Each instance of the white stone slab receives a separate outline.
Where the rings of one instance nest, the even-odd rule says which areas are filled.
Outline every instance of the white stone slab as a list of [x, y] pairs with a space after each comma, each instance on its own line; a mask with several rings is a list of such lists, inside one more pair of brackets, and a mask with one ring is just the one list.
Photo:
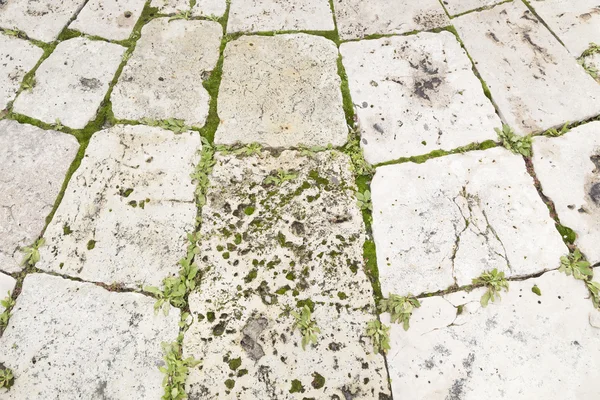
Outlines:
[[332, 12], [328, 0], [232, 0], [231, 3], [227, 28], [227, 32], [253, 32], [282, 30], [287, 31], [300, 30], [331, 31], [335, 29]]
[[13, 105], [14, 112], [29, 116], [53, 125], [58, 120], [65, 126], [75, 129], [83, 129], [96, 115], [97, 111], [120, 64], [125, 48], [119, 45], [101, 41], [92, 41], [81, 37], [59, 43], [55, 50], [38, 68], [35, 75], [36, 83], [32, 90], [24, 91], [18, 96]]
[[201, 148], [199, 134], [190, 131], [177, 135], [159, 128], [139, 126], [118, 126], [95, 133], [92, 137], [81, 165], [71, 178], [63, 199], [52, 221], [45, 232], [46, 245], [40, 251], [41, 260], [36, 266], [41, 269], [77, 277], [87, 281], [122, 284], [134, 288], [147, 285], [159, 286], [164, 278], [179, 271], [178, 261], [185, 256], [186, 236], [194, 228], [196, 213], [194, 191], [195, 187], [190, 178], [198, 158], [197, 151]]
[[[226, 12], [226, 0], [196, 0], [196, 4], [191, 10], [191, 16], [216, 16], [221, 17]], [[173, 14], [190, 9], [190, 0], [151, 0], [151, 7], [157, 7], [162, 14]]]
[[137, 120], [148, 118], [155, 120], [163, 120], [172, 118], [185, 120], [186, 125], [202, 127], [208, 114], [210, 96], [202, 84], [203, 76], [214, 69], [218, 60], [220, 43], [222, 35], [222, 26], [215, 22], [196, 20], [174, 20], [169, 23], [169, 18], [157, 18], [143, 27], [141, 39], [137, 43], [133, 54], [123, 70], [111, 96], [114, 115], [117, 119]]
[[333, 4], [340, 38], [344, 40], [356, 39], [375, 34], [399, 34], [414, 31], [429, 30], [450, 25], [450, 21], [438, 0], [401, 1], [375, 0], [366, 1], [362, 0], [334, 0]]
[[270, 37], [260, 36], [244, 36], [228, 44], [225, 50], [223, 72], [218, 99], [218, 112], [220, 123], [215, 136], [216, 143], [223, 144], [258, 142], [266, 146], [279, 147], [288, 147], [302, 144], [311, 146], [332, 144], [339, 147], [346, 142], [348, 134], [343, 108], [343, 103], [337, 66], [338, 50], [334, 43], [322, 37], [304, 34], [288, 34]]
[[[10, 276], [2, 273], [0, 273], [0, 300], [4, 300], [8, 295], [12, 293], [16, 284], [16, 280]], [[2, 313], [5, 309], [0, 303], [0, 313]]]
[[442, 2], [449, 14], [453, 16], [482, 8], [483, 7], [488, 7], [500, 3], [505, 0], [442, 0]]
[[75, 157], [79, 147], [78, 142], [73, 136], [54, 131], [45, 131], [39, 128], [9, 120], [1, 120], [0, 125], [0, 193], [0, 270], [11, 272], [20, 272], [23, 254], [18, 250], [22, 247], [32, 245], [42, 232], [45, 225], [45, 219], [51, 212], [64, 181], [69, 167]]
[[163, 364], [161, 342], [173, 342], [178, 336], [179, 310], [172, 308], [167, 317], [161, 313], [155, 314], [153, 309], [154, 299], [137, 293], [122, 293], [110, 292], [93, 284], [76, 282], [44, 274], [34, 274], [26, 277], [8, 326], [0, 340], [0, 362], [13, 370], [15, 378], [14, 386], [8, 391], [0, 389], [0, 398], [7, 400], [77, 399], [146, 399], [159, 400], [164, 392], [161, 384], [163, 376], [158, 367]]
[[70, 24], [69, 28], [91, 35], [96, 35], [111, 40], [125, 40], [129, 38], [144, 8], [146, 0], [90, 0], [81, 11], [78, 15], [75, 21]]
[[561, 257], [567, 251], [545, 205], [539, 196], [522, 158], [502, 148], [496, 148], [432, 159], [422, 164], [405, 163], [378, 168], [372, 184], [373, 212], [373, 228], [382, 290], [385, 296], [390, 292], [402, 295], [443, 290], [454, 284], [465, 285], [485, 271], [497, 268], [510, 276], [521, 276], [559, 267]]
[[497, 138], [494, 128], [502, 126], [491, 102], [485, 96], [480, 82], [472, 71], [472, 64], [452, 33], [424, 33], [403, 37], [393, 37], [344, 43], [340, 49], [360, 127], [365, 158], [372, 164], [420, 154], [425, 154], [437, 149], [452, 149], [472, 143]]
[[[523, 281], [510, 282], [510, 292], [502, 294], [502, 299], [483, 308], [478, 303], [484, 289], [478, 289], [470, 293], [458, 292], [447, 296], [422, 299], [422, 305], [413, 315], [410, 329], [406, 332], [397, 323], [391, 327], [391, 350], [387, 358], [394, 398], [405, 399], [509, 399], [513, 400], [546, 399], [576, 400], [598, 398], [600, 394], [600, 340], [598, 320], [600, 312], [594, 308], [583, 283], [558, 272], [549, 272], [540, 277]], [[541, 291], [541, 297], [531, 291], [535, 284]]]
[[516, 1], [494, 7], [493, 9], [464, 15], [452, 20], [469, 53], [475, 62], [477, 69], [488, 86], [495, 102], [504, 121], [518, 132], [523, 133], [546, 130], [553, 127], [562, 126], [565, 122], [582, 120], [600, 114], [600, 87], [577, 63], [575, 59], [536, 18], [522, 2]]
[[18, 90], [25, 75], [32, 69], [43, 54], [43, 50], [36, 46], [25, 40], [0, 34], [0, 110], [5, 109], [10, 101], [12, 101]]

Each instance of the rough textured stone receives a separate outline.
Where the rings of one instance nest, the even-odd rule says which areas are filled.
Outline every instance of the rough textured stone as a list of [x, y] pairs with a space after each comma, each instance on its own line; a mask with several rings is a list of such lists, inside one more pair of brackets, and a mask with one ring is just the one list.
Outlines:
[[341, 39], [345, 40], [361, 38], [367, 35], [378, 34], [399, 34], [419, 30], [427, 30], [450, 25], [450, 21], [438, 0], [402, 1], [376, 0], [365, 1], [361, 0], [334, 0], [334, 6], [338, 30]]
[[0, 339], [0, 362], [14, 371], [15, 383], [9, 391], [0, 391], [0, 397], [6, 400], [75, 398], [86, 399], [160, 399], [163, 393], [161, 383], [163, 376], [157, 367], [163, 364], [161, 342], [173, 342], [178, 336], [179, 309], [171, 309], [168, 317], [161, 314], [155, 315], [153, 308], [154, 299], [140, 294], [110, 292], [93, 284], [76, 282], [42, 274], [34, 274], [26, 277], [7, 329]]
[[253, 32], [261, 31], [294, 30], [310, 30], [331, 31], [335, 29], [331, 8], [328, 0], [232, 0], [228, 22], [227, 31], [232, 32], [248, 31]]
[[568, 52], [536, 18], [525, 5], [517, 1], [497, 6], [490, 10], [468, 14], [452, 20], [469, 53], [476, 63], [477, 69], [488, 86], [504, 121], [520, 133], [539, 131], [562, 125], [567, 121], [578, 121], [600, 114], [600, 86], [582, 69]]
[[501, 127], [501, 123], [491, 103], [485, 96], [480, 82], [472, 71], [472, 65], [452, 33], [444, 32], [438, 34], [424, 33], [403, 37], [394, 37], [346, 43], [342, 44], [341, 49], [352, 98], [356, 106], [366, 160], [373, 164], [409, 156], [428, 153], [437, 149], [453, 149], [467, 144], [496, 138], [495, 127]]
[[389, 292], [400, 294], [430, 292], [446, 289], [453, 284], [465, 285], [485, 271], [495, 268], [506, 272], [507, 276], [521, 276], [559, 267], [560, 257], [567, 251], [545, 205], [539, 196], [527, 171], [523, 159], [501, 148], [497, 148], [432, 159], [422, 164], [407, 163], [378, 168], [372, 184], [373, 210], [373, 231], [376, 244], [381, 285], [384, 296]]
[[199, 134], [190, 131], [177, 135], [161, 129], [140, 125], [136, 126], [118, 126], [95, 133], [92, 137], [81, 165], [71, 178], [63, 199], [52, 221], [45, 232], [46, 245], [40, 249], [41, 260], [36, 266], [41, 269], [77, 277], [93, 282], [119, 283], [129, 287], [144, 285], [159, 286], [165, 277], [178, 271], [177, 261], [185, 255], [186, 233], [193, 229], [196, 215], [193, 184], [190, 177], [198, 158], [197, 152], [201, 147]]
[[32, 69], [43, 54], [43, 50], [25, 40], [0, 34], [0, 110], [5, 109], [9, 102], [13, 99], [17, 92], [25, 75]]
[[222, 27], [216, 22], [196, 20], [174, 20], [170, 22], [168, 18], [158, 18], [144, 26], [141, 37], [131, 58], [125, 66], [111, 97], [115, 117], [120, 119], [137, 120], [144, 118], [159, 120], [174, 118], [184, 120], [186, 124], [200, 127], [204, 125], [209, 109], [209, 94], [201, 83], [216, 65], [219, 55], [219, 50], [222, 33]]
[[73, 136], [54, 131], [45, 131], [39, 128], [9, 120], [1, 120], [0, 125], [0, 205], [0, 270], [17, 273], [21, 269], [19, 265], [23, 256], [18, 248], [31, 245], [39, 237], [45, 225], [45, 219], [51, 211], [65, 179], [67, 171], [79, 148], [77, 141]]
[[348, 131], [345, 119], [337, 65], [338, 52], [334, 43], [322, 37], [303, 34], [268, 36], [244, 36], [228, 44], [225, 50], [223, 72], [218, 99], [218, 112], [220, 122], [215, 139], [216, 143], [224, 144], [257, 142], [272, 147], [288, 147], [302, 144], [311, 146], [332, 144], [338, 146], [346, 142]]
[[96, 115], [98, 109], [118, 68], [125, 50], [122, 46], [101, 41], [93, 41], [80, 37], [59, 43], [53, 53], [40, 65], [35, 74], [36, 84], [31, 91], [23, 91], [14, 102], [13, 111], [23, 114], [51, 124], [55, 123], [57, 119], [65, 126], [76, 129], [84, 128]]
[[596, 81], [600, 83], [600, 52], [598, 52], [583, 58], [582, 62], [588, 69], [592, 71], [590, 75], [596, 79]]
[[544, 194], [554, 202], [559, 218], [562, 224], [572, 229], [578, 234], [577, 245], [592, 263], [600, 262], [600, 198], [600, 122], [592, 122], [574, 129], [560, 138], [537, 137], [534, 142], [534, 168], [543, 188]]
[[[222, 16], [226, 10], [226, 0], [196, 0], [196, 4], [191, 10], [191, 16]], [[151, 7], [157, 7], [162, 14], [173, 14], [182, 11], [190, 10], [190, 0], [151, 0]]]
[[[591, 324], [600, 314], [593, 306], [583, 283], [557, 272], [549, 272], [540, 277], [523, 281], [510, 282], [510, 292], [502, 294], [501, 300], [482, 308], [479, 301], [485, 289], [477, 289], [470, 293], [458, 292], [450, 295], [423, 299], [421, 307], [412, 315], [410, 331], [405, 332], [400, 325], [393, 325], [391, 332], [391, 351], [387, 357], [394, 399], [462, 399], [469, 400], [486, 398], [519, 400], [560, 398], [566, 400], [594, 399], [600, 397], [600, 343], [599, 326]], [[535, 284], [541, 291], [541, 297], [531, 291]]]
[[112, 40], [124, 40], [129, 38], [143, 10], [146, 0], [90, 0], [81, 11], [78, 15], [75, 21], [70, 24], [69, 28], [91, 35], [95, 35]]
[[474, 10], [484, 7], [488, 7], [500, 3], [505, 0], [442, 0], [442, 2], [449, 14], [454, 16], [460, 14]]
[[[8, 296], [8, 294], [12, 294], [13, 291], [16, 284], [16, 280], [10, 276], [2, 273], [0, 273], [0, 300], [2, 300]], [[5, 309], [0, 303], [0, 313], [2, 313]]]

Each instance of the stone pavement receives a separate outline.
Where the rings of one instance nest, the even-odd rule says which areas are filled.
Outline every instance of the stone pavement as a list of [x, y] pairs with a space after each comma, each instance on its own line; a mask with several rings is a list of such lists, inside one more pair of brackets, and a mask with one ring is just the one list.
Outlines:
[[600, 265], [600, 7], [596, 0], [369, 0], [0, 0], [0, 399], [188, 399], [410, 400], [532, 399], [583, 400], [600, 398], [600, 284], [594, 274]]

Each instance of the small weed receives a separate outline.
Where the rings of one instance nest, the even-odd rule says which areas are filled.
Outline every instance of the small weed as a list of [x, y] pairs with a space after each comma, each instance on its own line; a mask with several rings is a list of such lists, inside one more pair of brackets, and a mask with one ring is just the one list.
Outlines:
[[350, 135], [349, 141], [347, 143], [344, 147], [345, 152], [349, 155], [351, 159], [354, 172], [358, 175], [370, 175], [374, 173], [374, 168], [370, 164], [366, 162], [363, 155], [363, 151], [360, 145], [360, 134], [355, 129]]
[[40, 259], [39, 248], [45, 244], [45, 238], [40, 238], [35, 242], [33, 246], [27, 246], [22, 248], [21, 251], [25, 254], [21, 262], [21, 266], [34, 266]]
[[591, 65], [587, 64], [585, 59], [579, 59], [578, 62], [584, 69], [592, 78], [597, 79], [600, 77], [600, 71], [598, 71], [598, 69]]
[[201, 137], [202, 145], [200, 160], [195, 171], [191, 176], [196, 183], [196, 199], [198, 208], [203, 207], [206, 203], [206, 192], [209, 185], [209, 181], [208, 177], [212, 170], [215, 164], [214, 155], [214, 150], [211, 144], [203, 137]]
[[565, 256], [561, 257], [561, 264], [558, 271], [565, 273], [569, 276], [573, 275], [576, 279], [583, 280], [591, 279], [593, 275], [593, 272], [590, 266], [590, 263], [584, 259], [578, 248], [572, 253]]
[[596, 308], [600, 309], [600, 283], [598, 282], [590, 281], [586, 281], [586, 285], [592, 297], [592, 299], [593, 303]]
[[264, 181], [265, 184], [274, 184], [277, 186], [281, 186], [284, 182], [293, 180], [297, 178], [298, 176], [296, 173], [285, 171], [281, 169], [279, 170], [278, 170], [276, 175], [269, 175]]
[[174, 133], [179, 134], [191, 129], [185, 125], [185, 121], [180, 119], [170, 118], [166, 120], [161, 120], [159, 121], [148, 118], [143, 118], [139, 121], [146, 125], [157, 127], [173, 131]]
[[542, 294], [541, 291], [538, 286], [534, 284], [534, 285], [531, 290], [532, 290], [532, 292], [539, 296], [543, 295]]
[[20, 31], [8, 29], [4, 29], [3, 31], [5, 35], [16, 37], [20, 37], [21, 35]]
[[532, 138], [528, 135], [524, 136], [520, 136], [514, 133], [514, 132], [510, 126], [503, 124], [502, 130], [495, 128], [496, 133], [497, 132], [499, 140], [502, 141], [503, 146], [510, 151], [516, 154], [520, 154], [529, 158], [532, 154]]
[[0, 366], [0, 388], [4, 388], [8, 389], [12, 387], [14, 383], [14, 378], [13, 371], [9, 368], [5, 368], [1, 363]]
[[552, 137], [557, 137], [561, 136], [570, 131], [569, 127], [568, 129], [569, 122], [566, 122], [560, 130], [555, 129], [557, 128], [552, 128], [546, 131], [545, 134]]
[[220, 17], [216, 15], [213, 14], [206, 16], [206, 19], [211, 21], [218, 22], [221, 17]]
[[389, 341], [389, 334], [390, 328], [381, 323], [379, 320], [376, 319], [368, 322], [366, 334], [372, 339], [373, 344], [374, 352], [377, 353], [383, 352], [384, 354], [391, 349]]
[[600, 45], [593, 43], [589, 43], [589, 47], [581, 54], [580, 58], [587, 57], [597, 53], [600, 53]]
[[30, 76], [29, 78], [24, 80], [22, 84], [22, 86], [23, 90], [30, 91], [36, 86], [37, 82], [34, 76]]
[[185, 390], [185, 383], [190, 370], [202, 362], [191, 357], [182, 360], [182, 353], [181, 348], [178, 342], [168, 343], [163, 342], [162, 345], [164, 356], [165, 365], [158, 368], [165, 376], [163, 380], [164, 395], [162, 396], [162, 400], [179, 400], [188, 399]]
[[390, 313], [392, 323], [402, 323], [405, 331], [409, 329], [410, 325], [409, 324], [410, 318], [415, 308], [419, 308], [421, 305], [418, 300], [410, 295], [406, 297], [394, 294], [390, 294], [388, 298], [379, 301], [379, 308], [381, 312], [386, 312]]
[[15, 303], [16, 302], [12, 299], [10, 291], [9, 290], [8, 295], [5, 299], [0, 301], [1, 306], [4, 307], [4, 311], [0, 314], [0, 329], [4, 329], [8, 324], [9, 318], [10, 320], [11, 315], [10, 310], [14, 307]]
[[368, 190], [366, 190], [362, 193], [358, 192], [356, 193], [357, 203], [361, 210], [368, 210], [372, 211], [371, 192]]
[[311, 311], [308, 305], [304, 305], [300, 314], [295, 311], [290, 311], [291, 315], [295, 318], [294, 329], [299, 329], [303, 337], [302, 340], [302, 347], [304, 351], [306, 346], [306, 345], [310, 343], [317, 344], [317, 334], [321, 333], [320, 329], [316, 326], [316, 322], [312, 320]]
[[496, 269], [492, 269], [494, 270], [488, 272], [484, 272], [481, 276], [472, 280], [474, 285], [482, 285], [488, 288], [487, 289], [486, 293], [482, 296], [480, 300], [482, 307], [487, 307], [489, 301], [495, 302], [496, 298], [501, 299], [500, 292], [503, 288], [505, 291], [509, 291], [509, 286], [508, 282], [505, 278], [504, 272], [500, 272]]
[[55, 129], [60, 130], [64, 128], [64, 126], [58, 118], [55, 119], [55, 124], [53, 126]]
[[178, 10], [176, 14], [167, 21], [170, 22], [174, 20], [184, 19], [185, 20], [189, 20], [191, 16], [191, 10]]

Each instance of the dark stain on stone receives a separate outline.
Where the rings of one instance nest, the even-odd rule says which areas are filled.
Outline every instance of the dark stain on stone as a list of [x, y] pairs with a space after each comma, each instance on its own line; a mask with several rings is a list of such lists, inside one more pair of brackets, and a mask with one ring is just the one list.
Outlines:
[[94, 78], [87, 78], [81, 77], [80, 80], [80, 84], [84, 87], [90, 90], [94, 90], [99, 88], [101, 85], [101, 83], [98, 79]]
[[521, 18], [521, 19], [525, 19], [536, 23], [536, 25], [539, 21], [533, 16], [531, 14], [529, 10], [528, 10], [524, 12]]
[[600, 173], [600, 155], [594, 155], [590, 157], [590, 159], [595, 166], [595, 170], [592, 172], [596, 173]]
[[600, 206], [600, 182], [598, 182], [593, 184], [590, 190], [589, 194], [592, 200], [595, 204]]
[[464, 385], [466, 381], [463, 377], [454, 381], [452, 386], [449, 391], [447, 397], [446, 395], [446, 400], [461, 400], [463, 399], [464, 389]]
[[442, 84], [442, 80], [438, 77], [432, 77], [434, 78], [416, 81], [414, 87], [414, 93], [420, 97], [426, 100], [431, 100], [428, 94], [428, 92], [434, 91]]
[[304, 234], [305, 232], [304, 224], [298, 221], [294, 221], [291, 226], [291, 229], [294, 234], [298, 236], [300, 236]]
[[258, 339], [262, 333], [268, 326], [268, 321], [265, 317], [251, 318], [242, 330], [243, 337], [240, 344], [252, 360], [257, 361], [265, 355], [263, 348], [258, 342]]
[[487, 36], [493, 40], [497, 43], [500, 43], [500, 41], [494, 33], [490, 31], [485, 35]]
[[384, 132], [383, 128], [378, 124], [377, 123], [373, 125], [373, 127], [378, 133], [383, 134]]

